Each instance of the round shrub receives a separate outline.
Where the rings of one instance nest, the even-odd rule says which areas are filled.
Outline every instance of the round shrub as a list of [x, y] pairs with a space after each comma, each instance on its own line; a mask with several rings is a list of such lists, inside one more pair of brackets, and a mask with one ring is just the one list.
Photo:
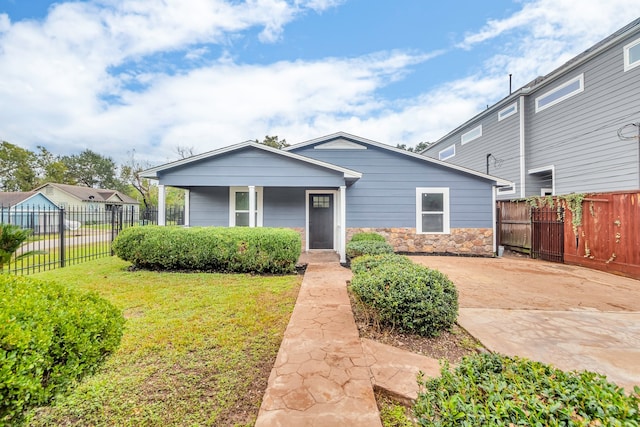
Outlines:
[[136, 267], [154, 270], [209, 271], [253, 273], [273, 273], [278, 274], [295, 272], [295, 265], [301, 253], [301, 239], [299, 233], [289, 229], [235, 227], [237, 228], [215, 227], [194, 227], [190, 228], [154, 226], [128, 228], [122, 231], [115, 240], [112, 247], [115, 254], [122, 259], [133, 263]]
[[421, 426], [512, 426], [516, 425], [539, 426], [635, 426], [640, 424], [640, 399], [636, 388], [636, 394], [626, 395], [623, 389], [607, 381], [605, 377], [592, 372], [565, 372], [547, 365], [522, 358], [512, 358], [496, 354], [483, 354], [465, 358], [453, 371], [446, 363], [441, 370], [441, 377], [419, 381], [421, 390], [414, 406], [414, 412]]
[[117, 348], [121, 340], [124, 320], [120, 311], [107, 301], [94, 294], [69, 289], [59, 284], [0, 274], [0, 357], [0, 425], [16, 423], [26, 409], [49, 402], [54, 396], [65, 391], [70, 385], [85, 375], [93, 372], [106, 356]]
[[363, 255], [368, 255], [389, 254], [393, 253], [393, 247], [385, 241], [365, 240], [360, 241], [350, 241], [346, 246], [346, 254], [348, 258], [353, 259]]
[[404, 331], [418, 334], [424, 336], [437, 336], [440, 332], [449, 328], [454, 324], [458, 313], [458, 296], [456, 288], [447, 276], [438, 271], [414, 264], [398, 263], [385, 263], [377, 267], [354, 275], [351, 284], [352, 291], [358, 296], [363, 303], [373, 308], [381, 322], [397, 327]]
[[382, 265], [389, 264], [396, 264], [409, 265], [414, 263], [406, 256], [394, 254], [382, 254], [380, 255], [364, 255], [356, 258], [352, 261], [350, 266], [353, 274], [357, 274], [369, 271]]
[[352, 242], [367, 241], [377, 241], [384, 242], [387, 240], [382, 235], [372, 232], [360, 232], [362, 233], [357, 233], [353, 235], [350, 241]]

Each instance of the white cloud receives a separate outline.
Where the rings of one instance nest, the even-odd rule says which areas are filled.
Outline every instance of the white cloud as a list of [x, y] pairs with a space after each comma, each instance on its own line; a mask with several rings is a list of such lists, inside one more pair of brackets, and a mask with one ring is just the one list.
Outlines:
[[[465, 78], [439, 84], [427, 92], [417, 88], [415, 94], [405, 99], [383, 98], [380, 89], [405, 78], [413, 66], [439, 56], [446, 58], [448, 46], [435, 53], [392, 51], [348, 58], [331, 57], [312, 60], [287, 60], [264, 65], [245, 64], [234, 58], [231, 39], [250, 30], [257, 30], [261, 41], [271, 43], [285, 36], [286, 25], [308, 13], [320, 13], [341, 3], [337, 0], [250, 0], [242, 3], [218, 0], [98, 0], [83, 2], [59, 3], [51, 7], [45, 20], [12, 22], [5, 13], [0, 16], [0, 138], [34, 150], [39, 143], [55, 153], [66, 154], [89, 148], [121, 160], [131, 148], [154, 162], [175, 158], [175, 146], [194, 146], [197, 153], [249, 139], [278, 135], [292, 143], [342, 130], [390, 144], [434, 141], [507, 94], [507, 73], [514, 74], [514, 89], [540, 74], [545, 74], [631, 20], [638, 0], [612, 0], [605, 6], [597, 0], [541, 0], [524, 2], [520, 10], [501, 20], [491, 20], [478, 31], [468, 34], [460, 46], [466, 49], [487, 48], [484, 62], [467, 64], [470, 71]], [[174, 53], [183, 60], [172, 69], [163, 68], [163, 55]], [[210, 58], [218, 47], [222, 50], [217, 61]]]

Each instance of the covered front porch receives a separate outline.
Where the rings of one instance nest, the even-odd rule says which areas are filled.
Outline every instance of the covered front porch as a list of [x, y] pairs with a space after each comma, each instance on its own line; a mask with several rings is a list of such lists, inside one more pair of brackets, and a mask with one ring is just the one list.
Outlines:
[[[291, 228], [301, 233], [303, 252], [325, 251], [330, 250], [338, 254], [341, 262], [346, 262], [346, 185], [335, 187], [284, 187], [251, 185], [217, 187], [185, 187], [185, 226], [271, 227]], [[165, 206], [166, 196], [166, 186], [161, 184], [158, 187], [159, 206]], [[166, 225], [165, 209], [158, 209], [158, 225]]]

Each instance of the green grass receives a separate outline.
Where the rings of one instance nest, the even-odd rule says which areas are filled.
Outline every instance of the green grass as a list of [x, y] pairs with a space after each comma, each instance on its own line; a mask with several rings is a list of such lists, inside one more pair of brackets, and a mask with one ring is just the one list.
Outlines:
[[26, 421], [29, 426], [85, 425], [108, 426], [144, 426], [253, 425], [270, 371], [295, 302], [301, 280], [300, 276], [264, 276], [187, 273], [160, 273], [143, 271], [127, 272], [128, 264], [114, 257], [108, 257], [61, 269], [35, 274], [34, 277], [66, 283], [73, 287], [95, 291], [122, 309], [127, 321], [121, 345], [97, 374], [82, 381], [70, 395], [58, 399], [54, 406], [33, 410]]

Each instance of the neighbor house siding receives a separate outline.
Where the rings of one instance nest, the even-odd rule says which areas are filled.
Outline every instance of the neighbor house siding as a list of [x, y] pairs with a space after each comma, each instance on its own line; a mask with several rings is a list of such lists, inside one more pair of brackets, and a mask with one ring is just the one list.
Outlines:
[[[498, 121], [498, 112], [518, 101], [513, 100], [462, 128], [457, 132], [444, 139], [438, 144], [426, 150], [425, 155], [436, 159], [440, 150], [455, 144], [456, 148], [456, 155], [446, 160], [446, 162], [466, 167], [481, 172], [486, 172], [487, 155], [490, 154], [501, 162], [498, 166], [491, 159], [489, 169], [489, 174], [514, 182], [518, 189], [520, 180], [519, 167], [520, 133], [519, 117], [520, 113], [519, 104], [517, 113]], [[463, 145], [460, 136], [482, 124], [482, 136]]]
[[[620, 141], [617, 136], [617, 130], [625, 124], [637, 122], [640, 109], [640, 67], [624, 72], [623, 46], [640, 35], [621, 41], [571, 72], [537, 90], [528, 98], [527, 115], [528, 126], [526, 150], [527, 170], [554, 164], [557, 194], [612, 191], [638, 188], [638, 143], [634, 141]], [[581, 74], [584, 74], [584, 91], [542, 111], [535, 112], [535, 97]], [[527, 195], [540, 195], [536, 186], [536, 178], [528, 175]]]
[[210, 185], [221, 186], [246, 186], [250, 185], [267, 187], [287, 185], [296, 186], [309, 186], [316, 185], [337, 187], [345, 181], [342, 173], [254, 148], [249, 147], [223, 156], [206, 159], [159, 173], [159, 177], [164, 185], [183, 187], [191, 186], [194, 182], [204, 186]]
[[[608, 41], [595, 46], [584, 53], [591, 56], [578, 56], [553, 72], [523, 88], [471, 119], [427, 149], [424, 154], [437, 159], [440, 151], [456, 143], [456, 155], [445, 161], [482, 172], [486, 171], [486, 155], [490, 153], [504, 162], [500, 168], [490, 168], [489, 173], [516, 183], [515, 194], [498, 194], [499, 199], [520, 197], [523, 183], [525, 188], [524, 196], [541, 195], [541, 189], [554, 186], [556, 194], [619, 191], [638, 189], [640, 176], [638, 157], [640, 147], [636, 139], [622, 140], [618, 137], [618, 130], [627, 124], [638, 123], [640, 107], [640, 66], [624, 71], [624, 46], [640, 38], [639, 20]], [[563, 100], [536, 111], [536, 99], [581, 76], [583, 80], [583, 90]], [[460, 143], [460, 136], [482, 124], [482, 136], [464, 145]], [[518, 112], [499, 122], [497, 118], [498, 112], [518, 101]], [[553, 180], [544, 176], [548, 172], [532, 173], [528, 172], [553, 167]], [[524, 158], [520, 152], [520, 130], [524, 136]], [[638, 129], [630, 126], [625, 136], [632, 136]], [[523, 115], [524, 129], [520, 129], [520, 116]], [[634, 31], [634, 35], [623, 36], [624, 31]], [[526, 182], [521, 183], [521, 174]]]
[[392, 227], [416, 227], [416, 187], [445, 187], [450, 189], [450, 228], [491, 228], [492, 222], [491, 183], [465, 173], [447, 169], [434, 164], [427, 166], [424, 161], [368, 145], [367, 150], [353, 150], [315, 149], [310, 145], [294, 151], [298, 154], [318, 159], [363, 173], [363, 177], [348, 188], [346, 198], [347, 206], [346, 213], [347, 227], [369, 227], [373, 228]]

